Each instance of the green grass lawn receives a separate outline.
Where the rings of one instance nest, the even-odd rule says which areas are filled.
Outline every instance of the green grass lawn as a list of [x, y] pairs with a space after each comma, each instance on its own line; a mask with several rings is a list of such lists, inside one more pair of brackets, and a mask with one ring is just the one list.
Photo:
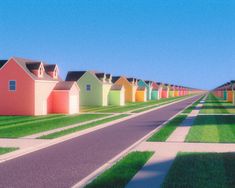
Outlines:
[[235, 115], [229, 115], [225, 116], [221, 115], [199, 115], [196, 119], [187, 136], [186, 139], [187, 142], [213, 142], [224, 143], [235, 142]]
[[188, 115], [179, 115], [173, 119], [164, 126], [157, 132], [151, 137], [147, 140], [150, 142], [159, 142], [166, 141], [167, 139], [176, 128], [184, 121], [187, 116]]
[[58, 128], [63, 127], [70, 125], [87, 121], [92, 120], [103, 117], [107, 117], [110, 115], [106, 114], [79, 114], [81, 115], [71, 116], [67, 116], [50, 119], [45, 119], [40, 121], [24, 122], [26, 123], [15, 124], [14, 126], [6, 127], [1, 127], [0, 130], [0, 137], [3, 138], [16, 138], [25, 136], [33, 134]]
[[120, 113], [139, 109], [140, 108], [147, 107], [151, 105], [157, 105], [166, 102], [170, 102], [176, 100], [182, 99], [190, 96], [182, 96], [180, 97], [176, 97], [164, 99], [157, 100], [153, 100], [145, 102], [138, 102], [128, 103], [124, 106], [115, 106], [99, 107], [95, 106], [97, 107], [85, 106], [81, 107], [81, 111], [84, 112], [94, 112], [111, 113]]
[[182, 113], [186, 113], [187, 114], [191, 113], [200, 102], [204, 97], [203, 95], [200, 99], [193, 103], [194, 104], [185, 109]]
[[38, 138], [43, 139], [52, 139], [67, 135], [68, 134], [69, 134], [80, 131], [93, 127], [97, 126], [98, 125], [106, 123], [119, 119], [129, 116], [126, 114], [122, 114], [120, 115], [119, 115], [112, 117], [101, 120], [98, 120], [98, 121], [83, 125], [72, 128], [57, 132], [47, 135], [46, 135]]
[[51, 119], [55, 119], [67, 117], [65, 115], [61, 115], [57, 114], [58, 115], [54, 115], [38, 116], [0, 116], [1, 117], [0, 120], [0, 129], [3, 128], [15, 126], [17, 126], [21, 124], [25, 124], [24, 125], [28, 122], [31, 123], [35, 121], [36, 122], [43, 121]]
[[93, 181], [84, 188], [124, 188], [125, 186], [143, 166], [149, 159], [153, 154], [153, 152], [132, 152], [126, 156], [109, 169], [99, 176]]
[[203, 107], [200, 112], [202, 114], [235, 114], [235, 106], [231, 103], [225, 101], [221, 99], [216, 97], [212, 94], [209, 94], [209, 95]]
[[235, 187], [235, 153], [179, 153], [176, 158], [171, 168], [162, 185], [162, 188], [230, 188]]
[[19, 148], [15, 148], [9, 147], [11, 148], [7, 147], [0, 147], [0, 155], [1, 155], [14, 151], [18, 149]]

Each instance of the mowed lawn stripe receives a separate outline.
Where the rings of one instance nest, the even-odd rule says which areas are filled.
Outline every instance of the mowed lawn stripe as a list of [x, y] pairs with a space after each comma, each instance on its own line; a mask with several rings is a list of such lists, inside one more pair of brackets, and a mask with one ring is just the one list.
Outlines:
[[38, 116], [32, 117], [25, 119], [21, 118], [23, 119], [15, 119], [17, 120], [13, 119], [12, 121], [8, 120], [10, 121], [4, 121], [0, 122], [0, 129], [8, 127], [17, 126], [22, 124], [23, 125], [36, 121], [38, 122], [45, 121], [51, 119], [56, 119], [66, 117], [66, 115], [49, 115], [45, 116]]
[[62, 118], [52, 119], [37, 122], [37, 121], [29, 123], [27, 123], [24, 125], [20, 124], [22, 125], [12, 127], [4, 128], [0, 129], [0, 137], [3, 138], [16, 138], [30, 135], [45, 131], [51, 130], [57, 128], [63, 127], [74, 124], [96, 119], [104, 117], [109, 116], [108, 114], [80, 114], [82, 115], [72, 116], [67, 116]]
[[124, 188], [127, 184], [134, 176], [144, 165], [153, 154], [153, 152], [141, 152], [135, 151], [137, 152], [132, 152], [119, 161], [109, 169], [104, 172], [104, 173], [100, 175], [94, 180], [89, 184], [84, 187], [87, 188]]
[[199, 115], [196, 119], [186, 138], [187, 143], [188, 142], [201, 142], [230, 143], [234, 143], [235, 141], [235, 116], [231, 115], [232, 116], [214, 115], [216, 116], [211, 115], [205, 116], [207, 115]]
[[54, 133], [39, 137], [39, 139], [52, 139], [67, 135], [72, 133], [80, 131], [93, 127], [106, 123], [111, 122], [115, 120], [123, 118], [129, 116], [128, 114], [120, 114], [122, 115], [113, 116], [115, 117], [106, 118], [102, 120], [100, 120], [90, 123], [83, 125], [82, 125], [72, 128], [61, 131], [56, 132]]
[[133, 110], [136, 110], [143, 107], [148, 107], [148, 106], [156, 104], [156, 105], [160, 104], [164, 102], [170, 102], [174, 100], [177, 100], [188, 97], [190, 96], [183, 96], [181, 97], [167, 98], [158, 100], [154, 100], [145, 102], [138, 102], [126, 103], [126, 105], [124, 106], [116, 106], [98, 107], [94, 107], [94, 108], [87, 106], [83, 106], [81, 111], [86, 112], [95, 112], [110, 113], [114, 112], [119, 113], [125, 112]]
[[190, 187], [205, 188], [203, 187], [210, 188], [223, 188], [234, 187], [235, 183], [235, 153], [179, 153], [173, 163], [168, 174], [167, 175], [162, 186], [164, 188], [170, 188], [174, 187], [175, 188]]
[[201, 111], [199, 112], [202, 114], [231, 114], [235, 113], [235, 106], [231, 103], [227, 102], [222, 99], [216, 97], [212, 94], [209, 94], [209, 95]]
[[153, 142], [159, 142], [166, 141], [167, 139], [178, 126], [184, 121], [187, 116], [188, 115], [179, 115], [177, 116], [165, 125], [158, 131], [146, 141]]

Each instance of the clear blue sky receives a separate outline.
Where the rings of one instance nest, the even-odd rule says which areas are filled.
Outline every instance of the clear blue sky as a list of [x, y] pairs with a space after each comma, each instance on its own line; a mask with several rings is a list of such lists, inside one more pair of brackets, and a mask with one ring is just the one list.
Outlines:
[[170, 1], [164, 0], [76, 0], [40, 0], [5, 0], [0, 2], [0, 60], [14, 56], [43, 60], [49, 63], [58, 63], [63, 79], [68, 70], [95, 70], [109, 72], [115, 75], [124, 75], [200, 88], [210, 89], [227, 81], [235, 78], [235, 0], [174, 0]]

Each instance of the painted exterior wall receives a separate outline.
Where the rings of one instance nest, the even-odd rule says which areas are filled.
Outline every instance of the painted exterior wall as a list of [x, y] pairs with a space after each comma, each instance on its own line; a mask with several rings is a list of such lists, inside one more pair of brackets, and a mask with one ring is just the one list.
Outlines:
[[[93, 106], [104, 106], [103, 99], [103, 91], [102, 82], [98, 80], [95, 76], [88, 72], [86, 72], [77, 82], [80, 89], [80, 105]], [[91, 90], [89, 91], [86, 90], [86, 85], [87, 85], [90, 84], [91, 86]]]
[[52, 93], [53, 89], [55, 86], [57, 82], [58, 81], [53, 82], [41, 81], [35, 81], [35, 110], [34, 114], [37, 115], [45, 115], [49, 113], [53, 113], [52, 108], [53, 103], [52, 102]]
[[110, 90], [108, 98], [109, 100], [109, 104], [111, 105], [124, 106], [125, 104], [125, 90], [123, 89], [121, 90]]
[[233, 103], [235, 106], [235, 91], [233, 91]]
[[[0, 70], [0, 105], [1, 103], [0, 114], [3, 115], [34, 115], [34, 105], [35, 107], [34, 98], [34, 80], [16, 63], [14, 59], [10, 59]], [[16, 91], [9, 91], [9, 85], [8, 87], [9, 80], [15, 80], [16, 82]]]
[[135, 96], [137, 88], [137, 86], [131, 84], [126, 78], [122, 77], [119, 78], [121, 79], [118, 79], [115, 83], [115, 84], [120, 85], [122, 85], [125, 89], [125, 101], [128, 102], [135, 102]]
[[[52, 92], [52, 113], [65, 114], [74, 114], [79, 113], [80, 108], [79, 107], [79, 92], [78, 87], [77, 89], [75, 85], [69, 90], [56, 90]], [[74, 104], [76, 106], [76, 110], [74, 112], [74, 107], [73, 109]], [[74, 99], [75, 96], [75, 101]]]
[[169, 97], [174, 97], [174, 92], [175, 91], [171, 90], [169, 92]]
[[52, 112], [60, 114], [69, 114], [69, 91], [57, 90], [55, 91], [53, 91], [52, 96], [53, 94], [53, 99], [52, 101], [53, 105]]
[[147, 91], [146, 90], [147, 94], [147, 100], [151, 100], [151, 97], [152, 87], [144, 82], [143, 80], [139, 80], [138, 85], [138, 86], [142, 87], [146, 87]]
[[136, 102], [146, 102], [147, 98], [146, 90], [137, 90], [136, 93]]
[[158, 96], [158, 90], [152, 90], [151, 97], [152, 100], [158, 100], [159, 99]]
[[229, 102], [233, 102], [233, 94], [232, 90], [228, 90], [227, 93], [227, 101]]
[[223, 92], [223, 99], [226, 100], [227, 100], [227, 91], [225, 89]]
[[174, 96], [176, 97], [180, 96], [179, 95], [178, 87], [174, 92]]
[[102, 87], [103, 89], [102, 102], [103, 103], [102, 106], [108, 106], [108, 97], [112, 84], [103, 84]]

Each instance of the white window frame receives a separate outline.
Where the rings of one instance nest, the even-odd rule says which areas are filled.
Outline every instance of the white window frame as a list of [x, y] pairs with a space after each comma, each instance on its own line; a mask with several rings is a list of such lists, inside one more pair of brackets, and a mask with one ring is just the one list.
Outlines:
[[[10, 80], [9, 79], [8, 86], [9, 91], [14, 92], [17, 90], [17, 84], [16, 80]], [[14, 87], [16, 88], [13, 90], [11, 88], [12, 84], [11, 86], [11, 82], [14, 82], [15, 83]]]
[[[92, 89], [91, 84], [86, 84], [86, 91], [90, 92]], [[88, 89], [89, 86], [89, 91]]]

